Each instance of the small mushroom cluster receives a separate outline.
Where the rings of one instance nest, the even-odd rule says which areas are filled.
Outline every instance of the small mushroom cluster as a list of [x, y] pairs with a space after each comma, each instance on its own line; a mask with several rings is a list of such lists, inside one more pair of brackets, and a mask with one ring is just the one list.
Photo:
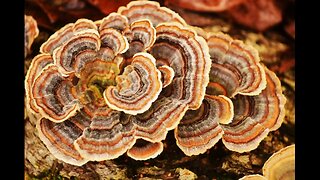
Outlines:
[[66, 25], [49, 37], [40, 47], [40, 53], [33, 59], [25, 79], [26, 99], [27, 109], [38, 118], [36, 127], [40, 138], [55, 157], [67, 163], [80, 166], [89, 161], [102, 161], [116, 158], [125, 153], [133, 159], [143, 160], [155, 157], [163, 151], [163, 141], [169, 131], [174, 129], [177, 144], [187, 156], [203, 153], [221, 139], [228, 149], [240, 152], [249, 151], [257, 147], [261, 140], [271, 131], [280, 127], [284, 116], [285, 98], [282, 94], [280, 82], [276, 75], [261, 64], [257, 51], [251, 47], [222, 33], [214, 34], [202, 32], [190, 26], [175, 12], [152, 1], [133, 1], [98, 21], [83, 19]]

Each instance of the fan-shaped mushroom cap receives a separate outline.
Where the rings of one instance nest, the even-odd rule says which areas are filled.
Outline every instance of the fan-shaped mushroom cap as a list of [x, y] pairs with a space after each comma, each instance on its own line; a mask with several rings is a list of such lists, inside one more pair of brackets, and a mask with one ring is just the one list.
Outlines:
[[74, 23], [70, 23], [64, 26], [49, 37], [48, 40], [41, 45], [40, 50], [41, 53], [48, 53], [52, 54], [55, 49], [60, 46], [67, 41], [76, 34], [77, 34], [77, 32], [87, 29], [97, 30], [97, 25], [96, 27], [95, 23], [90, 20], [86, 19], [79, 19]]
[[127, 151], [127, 155], [132, 158], [136, 160], [146, 160], [148, 159], [157, 157], [163, 150], [163, 143], [161, 142], [156, 142], [154, 143], [143, 140], [137, 140], [136, 144], [130, 149]]
[[113, 54], [108, 56], [110, 57], [105, 59], [112, 59], [117, 55], [123, 53], [127, 51], [129, 47], [128, 41], [126, 37], [122, 35], [122, 31], [128, 27], [128, 21], [126, 17], [115, 13], [111, 13], [106, 17], [102, 19], [98, 28], [100, 34], [101, 44], [101, 48], [109, 48], [113, 50]]
[[165, 139], [168, 131], [174, 129], [178, 124], [181, 119], [187, 110], [187, 105], [182, 103], [177, 100], [165, 97], [162, 97], [155, 101], [149, 109], [145, 112], [141, 114], [134, 116], [133, 122], [137, 127], [137, 131], [136, 136], [151, 142], [159, 142]]
[[112, 13], [111, 13], [106, 17], [101, 20], [100, 19], [99, 26], [99, 31], [101, 31], [101, 29], [105, 29], [110, 28], [115, 29], [121, 31], [122, 31], [128, 27], [129, 26], [128, 19], [124, 16], [114, 12]]
[[174, 71], [175, 75], [171, 84], [169, 85], [174, 87], [171, 97], [179, 100], [184, 103], [188, 104], [190, 110], [199, 108], [204, 97], [205, 93], [205, 89], [209, 81], [209, 77], [208, 75], [210, 70], [211, 62], [207, 45], [204, 39], [196, 34], [191, 28], [184, 27], [180, 24], [176, 23], [163, 23], [156, 26], [157, 35], [155, 44], [151, 48], [150, 52], [161, 65], [169, 65]]
[[56, 123], [44, 118], [40, 119], [37, 123], [36, 127], [39, 133], [40, 138], [44, 143], [50, 152], [57, 158], [67, 163], [75, 165], [80, 166], [86, 163], [88, 159], [83, 158], [75, 148], [73, 142], [79, 137], [80, 137], [84, 129], [90, 124], [90, 120], [81, 112], [78, 112], [76, 115], [65, 121], [60, 123]]
[[124, 34], [128, 40], [130, 44], [128, 51], [123, 55], [127, 58], [131, 58], [134, 54], [147, 51], [152, 46], [155, 41], [156, 35], [156, 31], [151, 22], [147, 19], [141, 19], [143, 20], [138, 20], [133, 22], [130, 24], [130, 28], [128, 28], [124, 30]]
[[237, 90], [237, 89], [240, 85], [240, 81], [241, 81], [239, 76], [238, 73], [235, 73], [234, 69], [227, 68], [225, 64], [212, 63], [210, 72], [209, 77], [210, 75], [210, 81], [207, 87], [206, 92], [207, 94], [214, 95], [224, 95], [228, 97], [232, 97]]
[[89, 127], [85, 129], [81, 136], [75, 141], [75, 147], [79, 152], [82, 156], [90, 160], [97, 161], [112, 159], [116, 158], [123, 154], [130, 148], [133, 146], [136, 140], [134, 136], [134, 127], [132, 123], [128, 119], [128, 115], [127, 117], [121, 116], [121, 113], [117, 111], [114, 111], [108, 108], [107, 113], [96, 115], [93, 118], [92, 122]]
[[57, 67], [51, 64], [42, 69], [42, 70], [34, 81], [32, 88], [32, 95], [30, 96], [35, 103], [34, 104], [39, 110], [42, 116], [52, 121], [57, 122], [61, 122], [73, 116], [79, 108], [78, 100], [72, 90], [73, 85], [68, 77], [65, 77], [59, 72]]
[[101, 30], [100, 29], [100, 33], [101, 47], [107, 47], [113, 50], [113, 55], [115, 56], [119, 54], [119, 53], [123, 53], [127, 51], [129, 47], [128, 41], [127, 41], [126, 37], [122, 36], [122, 34], [118, 31], [114, 29], [110, 28], [106, 28]]
[[35, 78], [37, 77], [42, 70], [42, 69], [48, 65], [53, 63], [53, 60], [50, 54], [40, 54], [36, 56], [35, 56], [32, 61], [27, 72], [25, 80], [26, 99], [26, 103], [27, 109], [31, 111], [32, 113], [37, 114], [39, 113], [39, 111], [37, 107], [34, 103], [33, 99], [34, 99], [32, 92], [32, 88], [34, 83]]
[[262, 169], [263, 175], [263, 176], [258, 174], [248, 175], [241, 178], [238, 180], [294, 180], [295, 178], [295, 144], [293, 144], [281, 149], [275, 153], [271, 156], [269, 158], [265, 163]]
[[148, 19], [152, 22], [153, 26], [157, 26], [159, 23], [166, 22], [177, 22], [181, 24], [186, 25], [186, 22], [175, 12], [165, 7], [160, 7], [160, 5], [158, 2], [150, 1], [131, 1], [131, 2], [126, 5], [128, 6], [123, 6], [118, 9], [118, 14], [125, 15], [128, 19], [130, 24], [135, 21], [143, 19]]
[[177, 141], [177, 144], [184, 153], [189, 156], [193, 155], [197, 155], [204, 152], [212, 147], [219, 141], [223, 134], [223, 131], [219, 124], [220, 123], [228, 123], [233, 117], [233, 107], [232, 103], [230, 99], [224, 96], [214, 96], [206, 95], [200, 108], [196, 110], [191, 110], [187, 111], [185, 115], [175, 130], [175, 137]]
[[67, 40], [60, 46], [56, 48], [53, 52], [53, 57], [55, 65], [56, 65], [61, 73], [65, 75], [68, 75], [74, 72], [74, 68], [73, 67], [75, 56], [84, 50], [92, 50], [97, 52], [99, 50], [101, 41], [100, 41], [98, 32], [95, 30], [89, 29], [88, 29], [74, 33], [72, 37], [71, 37]]
[[295, 145], [293, 144], [282, 149], [272, 155], [265, 163], [262, 170], [265, 177], [270, 180], [290, 180], [295, 179]]
[[160, 71], [156, 68], [155, 59], [150, 54], [146, 53], [138, 53], [134, 55], [131, 65], [125, 67], [124, 71], [121, 75], [116, 78], [117, 86], [110, 86], [105, 90], [104, 95], [106, 102], [110, 108], [130, 114], [134, 115], [145, 112], [158, 97], [162, 89], [161, 75]]
[[258, 95], [254, 96], [248, 96], [238, 95], [233, 99], [234, 109], [235, 114], [231, 124], [222, 125], [224, 130], [223, 141], [227, 148], [234, 151], [241, 152], [249, 151], [255, 149], [259, 144], [267, 135], [269, 131], [275, 130], [279, 128], [283, 120], [284, 116], [284, 107], [286, 99], [282, 93], [280, 81], [274, 73], [269, 70], [265, 66], [266, 77], [267, 81], [267, 85], [265, 89]]
[[259, 58], [257, 50], [250, 46], [245, 44], [241, 41], [237, 40], [233, 40], [230, 36], [222, 33], [209, 33], [207, 40], [208, 45], [210, 54], [212, 61], [212, 65], [210, 73], [210, 82], [216, 83], [211, 88], [218, 86], [219, 90], [222, 87], [229, 97], [233, 97], [237, 94], [248, 95], [258, 95], [266, 86], [266, 79], [264, 69], [260, 63], [260, 58]]
[[24, 31], [24, 56], [25, 58], [28, 54], [33, 43], [35, 39], [36, 38], [37, 38], [39, 34], [39, 30], [37, 25], [37, 21], [31, 16], [27, 15], [24, 15], [24, 24], [25, 22]]
[[269, 131], [270, 130], [260, 124], [250, 117], [245, 118], [247, 119], [241, 121], [235, 122], [225, 126], [223, 126], [224, 134], [222, 140], [225, 145], [228, 149], [233, 151], [240, 152], [240, 153], [250, 151], [257, 148], [260, 142], [268, 135]]

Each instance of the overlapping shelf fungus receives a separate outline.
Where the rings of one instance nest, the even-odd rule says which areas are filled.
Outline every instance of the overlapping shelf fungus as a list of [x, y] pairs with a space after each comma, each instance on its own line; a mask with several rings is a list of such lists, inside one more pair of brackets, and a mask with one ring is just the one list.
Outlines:
[[206, 152], [221, 138], [228, 149], [240, 152], [249, 151], [257, 147], [259, 143], [269, 132], [279, 128], [283, 120], [285, 99], [282, 94], [280, 82], [276, 75], [261, 64], [257, 51], [253, 48], [224, 34], [196, 33], [199, 31], [190, 26], [175, 12], [152, 1], [132, 1], [125, 7], [120, 7], [117, 11], [98, 21], [80, 19], [63, 27], [52, 35], [40, 48], [40, 54], [34, 57], [26, 76], [25, 85], [28, 110], [38, 117], [37, 128], [40, 138], [55, 157], [67, 163], [80, 166], [89, 161], [101, 161], [117, 158], [125, 153], [133, 159], [144, 160], [155, 157], [163, 151], [163, 142], [169, 130], [174, 130], [177, 144], [186, 155], [195, 155]]

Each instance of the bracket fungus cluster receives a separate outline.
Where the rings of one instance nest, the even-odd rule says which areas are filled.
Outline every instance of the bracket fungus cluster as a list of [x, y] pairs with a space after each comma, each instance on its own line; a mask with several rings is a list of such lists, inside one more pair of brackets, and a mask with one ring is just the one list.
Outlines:
[[282, 94], [280, 82], [276, 75], [261, 64], [256, 50], [224, 34], [199, 34], [175, 12], [152, 1], [133, 1], [98, 21], [82, 19], [66, 25], [49, 37], [40, 47], [40, 54], [34, 57], [26, 76], [25, 85], [28, 110], [38, 117], [36, 128], [40, 138], [55, 157], [67, 163], [80, 166], [89, 161], [102, 161], [116, 158], [125, 153], [133, 159], [143, 160], [155, 157], [163, 151], [163, 141], [169, 131], [174, 129], [177, 144], [186, 155], [194, 155], [203, 153], [221, 139], [229, 150], [241, 152], [255, 149], [268, 132], [279, 128], [283, 119], [285, 98]]
[[267, 136], [268, 132], [278, 129], [281, 125], [285, 114], [284, 107], [286, 99], [282, 93], [280, 81], [274, 73], [261, 64], [257, 51], [251, 47], [238, 40], [234, 40], [227, 35], [220, 33], [214, 34], [208, 33], [204, 35], [208, 43], [212, 63], [209, 76], [210, 80], [206, 89], [206, 95], [200, 108], [196, 110], [188, 110], [175, 130], [175, 136], [177, 140], [177, 144], [184, 153], [188, 155], [196, 155], [204, 152], [208, 149], [212, 147], [221, 139], [226, 147], [230, 150], [242, 153], [250, 151], [258, 147], [259, 143]]

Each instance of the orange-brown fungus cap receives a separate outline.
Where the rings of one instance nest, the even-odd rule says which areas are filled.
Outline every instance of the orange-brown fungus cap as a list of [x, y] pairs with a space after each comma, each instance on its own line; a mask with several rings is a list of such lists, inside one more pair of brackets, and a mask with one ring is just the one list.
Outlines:
[[219, 124], [220, 123], [229, 123], [233, 116], [233, 107], [232, 103], [230, 99], [224, 96], [212, 96], [206, 95], [205, 99], [199, 109], [195, 110], [191, 110], [187, 111], [185, 115], [175, 130], [175, 137], [177, 141], [177, 144], [184, 153], [189, 156], [193, 155], [197, 155], [204, 152], [212, 147], [219, 141], [223, 134], [223, 131]]
[[127, 155], [132, 158], [136, 160], [146, 160], [148, 159], [157, 157], [163, 150], [163, 143], [161, 142], [152, 143], [144, 140], [138, 140], [134, 146], [130, 149], [127, 151]]
[[248, 175], [241, 178], [238, 180], [294, 180], [295, 178], [295, 144], [293, 144], [281, 149], [275, 153], [271, 156], [269, 158], [265, 163], [262, 169], [263, 176], [258, 174]]
[[126, 37], [122, 35], [122, 31], [128, 27], [128, 21], [126, 17], [115, 13], [111, 13], [106, 17], [101, 20], [101, 24], [99, 27], [100, 38], [101, 40], [101, 45], [103, 48], [107, 47], [113, 50], [113, 55], [115, 56], [122, 53], [126, 52], [128, 50], [129, 46], [128, 42]]
[[77, 54], [84, 50], [92, 50], [97, 52], [99, 50], [100, 46], [100, 42], [99, 35], [97, 31], [92, 29], [87, 29], [74, 33], [74, 35], [66, 41], [60, 46], [56, 48], [53, 52], [53, 57], [55, 64], [58, 68], [60, 72], [66, 75], [68, 75], [74, 72], [74, 68], [73, 66], [74, 60]]
[[[217, 87], [219, 88], [224, 87], [228, 97], [233, 97], [237, 94], [248, 95], [258, 95], [266, 86], [266, 79], [264, 69], [260, 63], [260, 59], [258, 55], [258, 51], [252, 47], [243, 43], [243, 42], [238, 40], [234, 40], [229, 36], [225, 34], [221, 33], [209, 33], [207, 40], [208, 45], [210, 54], [212, 61], [212, 66], [210, 72], [210, 81], [221, 85]], [[215, 84], [212, 88], [214, 88]]]
[[147, 53], [137, 53], [133, 58], [132, 63], [125, 68], [123, 73], [116, 78], [117, 84], [116, 86], [110, 86], [105, 90], [104, 95], [106, 102], [110, 108], [130, 114], [134, 115], [145, 112], [157, 98], [162, 89], [161, 75], [160, 71], [156, 67], [155, 61], [154, 57]]
[[26, 57], [28, 55], [32, 45], [35, 39], [36, 38], [37, 38], [39, 34], [39, 30], [37, 25], [37, 21], [31, 16], [27, 15], [24, 15], [24, 20], [25, 24], [24, 29], [24, 57]]
[[63, 44], [76, 34], [77, 32], [81, 32], [83, 30], [88, 29], [97, 30], [97, 26], [91, 20], [83, 19], [79, 19], [74, 23], [70, 23], [64, 26], [49, 37], [48, 40], [41, 45], [40, 50], [41, 53], [48, 53], [52, 54], [55, 49]]
[[105, 28], [107, 29], [102, 29], [100, 32], [101, 46], [103, 47], [107, 47], [112, 49], [114, 53], [114, 55], [119, 55], [117, 54], [125, 52], [128, 50], [129, 46], [127, 39], [119, 32], [117, 30], [110, 28]]
[[177, 99], [189, 106], [189, 109], [196, 109], [200, 106], [205, 94], [205, 90], [209, 80], [209, 76], [208, 74], [210, 70], [211, 62], [208, 50], [208, 47], [204, 39], [196, 34], [191, 28], [184, 27], [180, 24], [176, 23], [161, 23], [156, 28], [157, 34], [156, 41], [150, 51], [150, 52], [161, 65], [169, 65], [174, 71], [175, 75], [170, 86], [174, 87], [170, 96], [175, 99]]
[[52, 121], [57, 122], [61, 122], [65, 120], [74, 115], [79, 107], [78, 101], [72, 92], [72, 84], [68, 77], [64, 77], [58, 70], [58, 69], [54, 64], [50, 64], [45, 67], [39, 74], [34, 81], [32, 88], [32, 96], [34, 103], [39, 110], [42, 116]]
[[160, 3], [153, 1], [131, 1], [131, 2], [126, 5], [128, 6], [123, 6], [118, 9], [118, 14], [125, 15], [128, 19], [130, 24], [135, 21], [143, 19], [147, 19], [151, 21], [153, 25], [153, 26], [157, 26], [159, 23], [166, 22], [176, 22], [181, 24], [186, 25], [186, 22], [175, 12], [165, 7], [160, 7]]
[[34, 103], [33, 99], [34, 99], [32, 92], [32, 88], [34, 83], [35, 78], [38, 76], [42, 69], [48, 65], [53, 63], [53, 60], [50, 54], [40, 54], [36, 56], [35, 56], [32, 61], [29, 67], [29, 69], [26, 75], [25, 81], [25, 85], [27, 104], [26, 102], [27, 109], [36, 114], [40, 112], [39, 111], [37, 107]]
[[147, 111], [141, 114], [139, 114], [133, 117], [133, 122], [137, 128], [136, 137], [144, 139], [151, 142], [159, 142], [165, 139], [168, 131], [174, 129], [178, 124], [187, 110], [188, 106], [175, 99], [164, 97], [162, 97], [157, 99]]
[[255, 96], [250, 96], [238, 95], [233, 99], [234, 109], [235, 114], [231, 124], [227, 124], [222, 126], [224, 130], [223, 141], [227, 148], [234, 151], [241, 152], [250, 151], [256, 148], [259, 144], [267, 135], [269, 131], [275, 130], [279, 128], [283, 120], [284, 116], [284, 107], [286, 99], [282, 93], [280, 81], [275, 74], [266, 68], [265, 69], [267, 81], [267, 86], [259, 95]]
[[117, 158], [118, 157], [126, 152], [130, 148], [134, 145], [135, 141], [134, 132], [134, 128], [133, 124], [129, 121], [128, 117], [121, 116], [119, 111], [110, 110], [105, 111], [109, 113], [97, 114], [93, 117], [92, 122], [89, 127], [84, 130], [82, 134], [75, 142], [75, 147], [82, 156], [93, 161], [99, 161]]
[[80, 137], [85, 127], [89, 127], [90, 121], [82, 112], [78, 112], [76, 115], [65, 121], [60, 123], [56, 123], [44, 118], [39, 120], [36, 127], [39, 133], [39, 137], [44, 143], [50, 152], [57, 158], [67, 163], [75, 165], [80, 166], [87, 162], [88, 159], [83, 158], [75, 148], [74, 143], [75, 140]]
[[127, 28], [129, 24], [128, 23], [128, 19], [124, 16], [114, 12], [112, 13], [111, 13], [106, 17], [101, 20], [100, 21], [99, 30], [100, 32], [102, 28], [103, 29], [110, 28], [115, 29], [119, 31], [122, 31]]
[[124, 30], [124, 34], [130, 44], [128, 51], [124, 54], [126, 58], [132, 58], [133, 55], [139, 52], [144, 52], [146, 51], [154, 44], [156, 36], [156, 31], [151, 22], [147, 19], [141, 19], [143, 20], [138, 20], [133, 22], [130, 24], [130, 28], [128, 28]]
[[293, 144], [282, 149], [272, 155], [265, 163], [262, 169], [264, 176], [269, 180], [290, 180], [295, 179], [295, 145]]

